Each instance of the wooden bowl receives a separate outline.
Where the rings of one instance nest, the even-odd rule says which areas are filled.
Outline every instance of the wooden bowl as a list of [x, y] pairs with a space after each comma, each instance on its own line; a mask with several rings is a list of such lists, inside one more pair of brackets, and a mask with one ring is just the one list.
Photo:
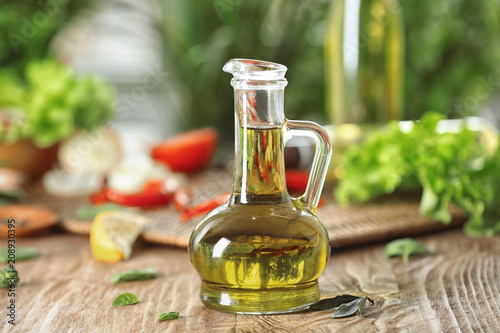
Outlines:
[[0, 144], [0, 166], [22, 172], [28, 175], [31, 180], [36, 180], [52, 167], [57, 160], [57, 154], [59, 143], [47, 148], [39, 148], [30, 139], [24, 139], [10, 145], [4, 144]]

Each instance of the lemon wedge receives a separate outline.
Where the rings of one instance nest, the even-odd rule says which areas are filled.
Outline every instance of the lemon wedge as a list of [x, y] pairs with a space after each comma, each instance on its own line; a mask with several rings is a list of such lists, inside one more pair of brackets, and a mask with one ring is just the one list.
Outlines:
[[98, 214], [95, 218], [92, 225], [90, 235], [90, 244], [92, 253], [95, 259], [106, 262], [117, 262], [129, 258], [131, 254], [133, 244], [141, 232], [147, 221], [147, 217], [132, 212], [120, 211], [106, 211]]

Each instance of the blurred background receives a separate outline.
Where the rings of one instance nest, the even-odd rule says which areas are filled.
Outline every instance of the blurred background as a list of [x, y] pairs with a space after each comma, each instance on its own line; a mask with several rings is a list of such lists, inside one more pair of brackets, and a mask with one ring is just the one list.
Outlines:
[[[80, 128], [91, 129], [109, 122], [121, 133], [135, 133], [131, 142], [138, 138], [153, 142], [185, 129], [209, 126], [217, 128], [221, 142], [231, 142], [233, 135], [233, 97], [230, 76], [220, 70], [227, 60], [237, 57], [269, 60], [286, 65], [289, 84], [285, 94], [285, 113], [289, 119], [306, 119], [325, 124], [349, 122], [385, 122], [391, 119], [417, 119], [426, 111], [433, 110], [451, 117], [461, 117], [480, 114], [498, 125], [500, 104], [498, 94], [500, 86], [500, 1], [432, 0], [315, 0], [301, 2], [286, 0], [266, 1], [218, 0], [208, 1], [132, 0], [82, 1], [78, 0], [28, 0], [24, 1], [3, 1], [0, 10], [0, 30], [3, 37], [0, 43], [0, 107], [3, 126], [0, 139], [9, 144], [23, 138], [34, 138], [35, 145], [48, 148]], [[53, 59], [71, 68], [69, 72], [47, 59]], [[83, 85], [78, 78], [87, 78]]]

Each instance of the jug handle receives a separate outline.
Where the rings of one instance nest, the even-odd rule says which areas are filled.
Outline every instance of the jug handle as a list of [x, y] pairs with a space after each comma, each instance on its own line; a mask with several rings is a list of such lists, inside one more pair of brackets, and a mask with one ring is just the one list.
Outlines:
[[285, 141], [287, 141], [293, 137], [309, 137], [315, 142], [315, 156], [312, 164], [306, 189], [303, 195], [295, 199], [304, 203], [315, 213], [317, 208], [327, 173], [332, 151], [331, 141], [327, 132], [324, 128], [314, 122], [306, 121], [287, 120], [285, 125], [286, 129]]

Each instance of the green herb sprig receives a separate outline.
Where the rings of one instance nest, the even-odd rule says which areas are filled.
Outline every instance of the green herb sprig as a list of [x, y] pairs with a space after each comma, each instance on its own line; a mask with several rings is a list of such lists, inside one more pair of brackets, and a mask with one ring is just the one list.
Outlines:
[[85, 220], [92, 220], [100, 213], [106, 211], [119, 211], [124, 209], [124, 207], [113, 203], [105, 203], [107, 204], [95, 205], [88, 207], [82, 207], [78, 208], [76, 214], [78, 218]]
[[[33, 247], [16, 247], [15, 250], [15, 260], [18, 261], [26, 260], [35, 258], [39, 256], [37, 249]], [[0, 249], [0, 263], [8, 263], [9, 259], [9, 249], [10, 248], [7, 247]]]
[[110, 279], [113, 284], [116, 284], [122, 282], [127, 282], [154, 279], [158, 276], [158, 271], [154, 268], [147, 268], [145, 269], [139, 269], [121, 272], [114, 275]]
[[411, 255], [422, 254], [428, 252], [427, 247], [423, 244], [416, 240], [411, 238], [405, 238], [401, 239], [398, 239], [391, 242], [386, 245], [385, 249], [385, 253], [386, 257], [398, 256], [402, 257], [403, 262], [408, 262]]
[[139, 303], [137, 296], [131, 293], [124, 293], [122, 294], [121, 294], [113, 301], [112, 306], [118, 306], [131, 305]]
[[176, 319], [179, 317], [179, 312], [177, 311], [172, 311], [170, 312], [164, 312], [159, 315], [159, 321], [164, 321]]

